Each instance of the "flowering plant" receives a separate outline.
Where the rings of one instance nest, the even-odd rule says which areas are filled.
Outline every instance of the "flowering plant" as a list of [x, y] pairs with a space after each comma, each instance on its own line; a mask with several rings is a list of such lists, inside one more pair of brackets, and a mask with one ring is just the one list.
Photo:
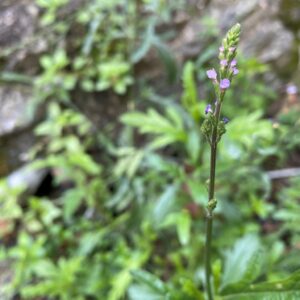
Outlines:
[[240, 32], [240, 24], [237, 24], [231, 28], [224, 39], [222, 45], [219, 49], [219, 53], [220, 65], [218, 74], [214, 68], [207, 71], [208, 78], [212, 80], [214, 87], [216, 99], [214, 105], [208, 104], [205, 110], [206, 118], [201, 129], [210, 145], [211, 150], [210, 159], [210, 167], [209, 190], [207, 210], [206, 229], [205, 265], [206, 288], [207, 294], [209, 300], [213, 300], [213, 294], [211, 280], [211, 261], [210, 257], [211, 249], [212, 229], [213, 221], [213, 211], [217, 205], [217, 201], [215, 198], [215, 180], [216, 164], [217, 146], [222, 136], [226, 131], [225, 126], [228, 122], [227, 118], [221, 118], [221, 109], [227, 89], [230, 87], [233, 76], [237, 75], [238, 73], [236, 57], [236, 51], [239, 40]]

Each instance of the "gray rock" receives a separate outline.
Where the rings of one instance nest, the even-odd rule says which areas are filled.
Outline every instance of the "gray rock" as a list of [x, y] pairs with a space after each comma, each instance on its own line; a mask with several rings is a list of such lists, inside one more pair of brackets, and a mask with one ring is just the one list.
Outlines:
[[209, 13], [213, 18], [217, 19], [220, 25], [221, 29], [225, 31], [238, 21], [242, 24], [242, 32], [240, 44], [240, 48], [245, 55], [258, 58], [262, 62], [271, 64], [276, 73], [279, 78], [285, 77], [291, 74], [296, 65], [294, 62], [295, 58], [295, 39], [293, 33], [286, 28], [278, 16], [280, 15], [281, 3], [286, 1], [274, 0], [250, 0], [236, 1], [232, 0], [226, 1], [216, 0], [212, 2]]
[[37, 190], [48, 172], [48, 170], [44, 169], [36, 169], [30, 168], [30, 167], [25, 165], [25, 166], [15, 171], [8, 176], [7, 179], [8, 186], [11, 188], [26, 187], [25, 194], [30, 195], [34, 194]]
[[26, 88], [19, 86], [0, 86], [0, 137], [6, 134], [14, 132], [15, 130], [29, 125], [30, 121], [29, 115], [26, 112], [31, 96], [31, 92], [30, 88]]
[[290, 30], [296, 33], [300, 30], [300, 4], [299, 0], [281, 0], [280, 2], [278, 14], [279, 17], [285, 26]]
[[31, 95], [31, 88], [18, 85], [8, 85], [0, 87], [0, 176], [3, 176], [21, 166], [25, 162], [26, 154], [33, 144], [35, 139], [33, 133], [34, 121], [29, 116], [27, 110]]

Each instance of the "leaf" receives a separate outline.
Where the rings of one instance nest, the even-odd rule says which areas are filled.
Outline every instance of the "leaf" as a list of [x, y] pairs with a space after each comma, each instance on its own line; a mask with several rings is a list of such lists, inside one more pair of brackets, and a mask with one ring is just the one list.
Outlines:
[[63, 195], [62, 201], [63, 203], [63, 209], [64, 219], [68, 221], [72, 218], [74, 214], [82, 203], [83, 200], [85, 195], [84, 196], [84, 191], [83, 191], [79, 189], [69, 189], [71, 190], [67, 190]]
[[194, 300], [203, 300], [205, 299], [203, 295], [200, 291], [199, 289], [191, 279], [187, 278], [183, 278], [181, 279], [182, 291]]
[[150, 288], [151, 290], [156, 291], [156, 292], [162, 294], [160, 295], [165, 295], [168, 291], [167, 285], [163, 282], [157, 277], [150, 273], [142, 270], [135, 270], [131, 272], [134, 279], [138, 281], [140, 283]]
[[33, 84], [33, 79], [29, 76], [23, 74], [11, 72], [0, 72], [0, 82], [9, 83], [14, 83], [29, 84], [29, 85]]
[[256, 111], [256, 112], [249, 114], [246, 116], [240, 116], [229, 122], [228, 127], [228, 131], [225, 137], [232, 142], [239, 144], [243, 144], [249, 147], [253, 146], [253, 139], [264, 139], [268, 140], [272, 139], [274, 133], [272, 128], [272, 124], [267, 120], [260, 119], [262, 114], [260, 111]]
[[227, 252], [226, 256], [224, 272], [222, 277], [222, 281], [221, 290], [223, 292], [230, 288], [234, 284], [244, 285], [252, 282], [260, 273], [262, 266], [264, 257], [263, 254], [259, 239], [254, 235], [250, 234], [242, 238], [236, 242], [232, 250]]
[[193, 163], [196, 163], [200, 153], [200, 137], [197, 131], [195, 130], [191, 130], [188, 134], [188, 139], [186, 144], [186, 148], [189, 155], [192, 160]]
[[90, 22], [89, 26], [89, 30], [84, 42], [83, 45], [82, 51], [85, 56], [89, 55], [91, 51], [95, 37], [96, 34], [99, 27], [100, 26], [103, 19], [103, 18], [104, 17], [99, 14], [97, 14], [95, 18]]
[[207, 189], [205, 185], [206, 184], [199, 184], [199, 182], [198, 178], [194, 179], [195, 178], [188, 178], [187, 180], [187, 184], [193, 200], [194, 201], [198, 204], [199, 204], [205, 208], [207, 204]]
[[190, 239], [191, 222], [191, 218], [189, 213], [186, 211], [182, 211], [184, 212], [181, 212], [177, 220], [177, 231], [180, 243], [182, 244], [180, 245], [187, 245]]
[[297, 271], [288, 278], [284, 280], [273, 282], [267, 282], [249, 286], [240, 290], [238, 290], [222, 297], [222, 300], [296, 300], [300, 299], [300, 271]]
[[190, 239], [191, 222], [191, 218], [190, 215], [186, 210], [182, 210], [184, 211], [178, 212], [170, 213], [164, 220], [160, 225], [162, 228], [172, 226], [176, 227], [178, 237], [181, 244], [182, 245], [187, 245]]
[[165, 296], [158, 292], [145, 285], [132, 285], [129, 289], [129, 299], [132, 300], [142, 300], [140, 299], [147, 300], [165, 300]]
[[80, 245], [78, 251], [79, 256], [86, 256], [90, 254], [101, 241], [105, 232], [104, 230], [101, 230], [97, 232], [89, 232], [84, 234], [80, 239]]
[[174, 206], [175, 198], [178, 187], [175, 185], [169, 185], [166, 189], [165, 191], [157, 201], [153, 211], [153, 215], [154, 223], [155, 226], [159, 226], [164, 220], [167, 215], [173, 210]]
[[73, 152], [75, 153], [70, 153], [68, 158], [69, 158], [70, 163], [81, 168], [89, 174], [92, 175], [96, 175], [100, 174], [100, 169], [99, 165], [95, 162], [93, 160], [90, 156], [83, 152]]
[[143, 42], [141, 46], [132, 54], [131, 59], [132, 62], [135, 63], [139, 62], [148, 52], [150, 49], [151, 48], [154, 35], [154, 22], [150, 22], [148, 25], [148, 26], [145, 33]]
[[151, 150], [159, 149], [176, 142], [176, 138], [175, 140], [174, 137], [170, 136], [160, 136], [156, 138], [155, 138], [153, 142], [151, 142], [149, 146]]
[[187, 134], [184, 128], [183, 122], [180, 116], [176, 110], [172, 108], [168, 108], [166, 111], [167, 117], [163, 116], [153, 109], [149, 109], [147, 113], [137, 112], [132, 112], [126, 113], [121, 117], [121, 121], [126, 124], [132, 126], [137, 127], [140, 133], [145, 134], [151, 134], [157, 136], [149, 146], [153, 149], [162, 147], [172, 143], [179, 142], [185, 142], [187, 138]]
[[195, 121], [198, 122], [200, 118], [200, 112], [198, 108], [198, 95], [197, 88], [194, 76], [195, 70], [194, 64], [190, 61], [188, 61], [185, 65], [183, 71], [182, 82], [183, 80], [183, 94], [181, 98], [182, 105], [183, 105], [185, 109], [189, 112]]
[[157, 49], [159, 55], [165, 66], [165, 67], [167, 74], [168, 79], [170, 83], [174, 83], [176, 81], [177, 75], [177, 64], [176, 59], [167, 45], [164, 44], [159, 38], [155, 37], [153, 40], [154, 47]]
[[290, 291], [282, 292], [278, 291], [273, 290], [275, 291], [266, 292], [242, 293], [234, 295], [230, 295], [225, 297], [220, 298], [223, 300], [299, 300], [300, 298], [300, 292], [298, 291], [294, 291], [288, 292]]

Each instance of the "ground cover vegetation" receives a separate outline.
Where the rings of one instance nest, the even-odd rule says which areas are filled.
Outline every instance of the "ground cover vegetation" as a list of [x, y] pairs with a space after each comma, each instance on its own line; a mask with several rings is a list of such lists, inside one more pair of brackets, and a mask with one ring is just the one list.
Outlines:
[[[300, 299], [300, 241], [299, 237], [300, 205], [298, 192], [300, 184], [299, 177], [274, 181], [268, 171], [288, 167], [291, 155], [296, 155], [299, 145], [299, 113], [290, 110], [270, 116], [269, 109], [276, 99], [276, 93], [261, 80], [270, 69], [255, 58], [245, 57], [237, 45], [240, 27], [233, 27], [222, 43], [224, 32], [218, 29], [218, 24], [207, 16], [203, 18], [205, 46], [195, 59], [179, 64], [167, 43], [174, 33], [172, 28], [159, 32], [158, 27], [171, 23], [174, 12], [186, 9], [184, 1], [167, 2], [155, 0], [140, 1], [108, 0], [92, 1], [66, 19], [60, 19], [58, 11], [68, 3], [64, 0], [36, 1], [43, 11], [40, 22], [51, 31], [53, 38], [50, 50], [41, 57], [39, 74], [32, 79], [34, 94], [29, 113], [34, 114], [41, 105], [45, 108], [45, 119], [34, 128], [38, 140], [30, 153], [30, 170], [48, 169], [52, 177], [51, 189], [47, 194], [25, 195], [26, 185], [11, 189], [5, 177], [0, 184], [1, 230], [0, 259], [10, 263], [12, 274], [11, 280], [1, 288], [7, 299], [120, 300], [200, 300], [204, 299], [235, 300]], [[100, 129], [80, 110], [71, 97], [80, 91], [83, 95], [108, 92], [119, 96], [128, 109]], [[151, 52], [163, 67], [167, 91], [162, 91], [137, 68]], [[211, 195], [211, 151], [217, 140], [218, 146], [214, 189], [217, 196]], [[206, 216], [213, 213], [215, 218], [207, 247]], [[216, 109], [223, 101], [222, 116], [216, 115]], [[65, 42], [68, 36], [75, 36], [72, 46]], [[220, 74], [214, 71], [220, 66]], [[209, 255], [209, 264], [205, 267]]]

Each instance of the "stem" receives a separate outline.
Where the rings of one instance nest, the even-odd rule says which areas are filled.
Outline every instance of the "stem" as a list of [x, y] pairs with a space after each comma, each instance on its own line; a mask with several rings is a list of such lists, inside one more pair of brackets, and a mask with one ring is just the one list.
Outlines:
[[[211, 242], [212, 238], [213, 216], [213, 206], [208, 205], [207, 211], [206, 222], [206, 233], [205, 256], [205, 272], [206, 288], [208, 300], [214, 300], [211, 282]], [[218, 132], [217, 131], [220, 115], [221, 105], [221, 100], [216, 107], [215, 115], [216, 119], [216, 123], [213, 129], [211, 143], [210, 171], [209, 188], [209, 195], [208, 200], [209, 202], [214, 199], [215, 189], [215, 178], [216, 166], [217, 144], [217, 136]]]
[[205, 255], [205, 271], [206, 289], [208, 297], [209, 300], [213, 300], [213, 296], [211, 282], [211, 270], [210, 255], [211, 243], [212, 231], [213, 219], [213, 215], [211, 214], [210, 216], [208, 213], [206, 221], [206, 236]]

